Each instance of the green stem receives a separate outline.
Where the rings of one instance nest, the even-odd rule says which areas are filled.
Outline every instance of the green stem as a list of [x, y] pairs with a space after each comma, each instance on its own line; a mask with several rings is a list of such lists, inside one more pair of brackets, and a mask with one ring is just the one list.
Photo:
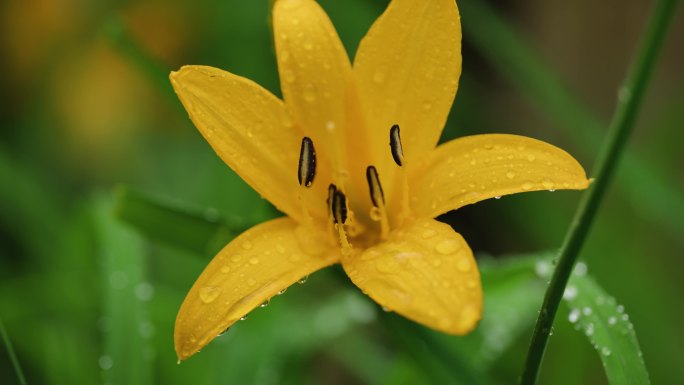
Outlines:
[[538, 317], [521, 380], [522, 385], [535, 385], [553, 322], [568, 280], [595, 217], [608, 185], [613, 175], [630, 133], [635, 123], [638, 109], [643, 99], [648, 82], [654, 68], [654, 64], [673, 16], [678, 0], [660, 0], [656, 5], [654, 12], [649, 22], [641, 48], [631, 71], [619, 93], [618, 103], [609, 130], [607, 138], [599, 154], [595, 170], [595, 181], [584, 195], [562, 246], [557, 265], [548, 288]]
[[5, 344], [10, 358], [16, 374], [18, 378], [21, 385], [26, 385], [27, 383], [24, 375], [11, 342], [3, 324], [2, 320], [0, 318], [0, 333], [1, 337]]

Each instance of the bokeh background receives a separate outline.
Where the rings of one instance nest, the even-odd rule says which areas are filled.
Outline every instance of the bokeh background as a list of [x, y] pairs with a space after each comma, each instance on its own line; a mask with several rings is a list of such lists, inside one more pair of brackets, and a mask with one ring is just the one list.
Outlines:
[[[185, 294], [218, 247], [240, 229], [278, 214], [221, 162], [195, 130], [167, 81], [168, 72], [186, 64], [213, 65], [250, 78], [280, 96], [269, 18], [269, 0], [129, 1], [5, 0], [0, 6], [0, 315], [29, 384], [437, 384], [434, 363], [450, 354], [467, 360], [483, 351], [469, 351], [475, 337], [459, 338], [430, 334], [432, 340], [405, 342], [404, 325], [375, 306], [332, 269], [322, 271], [256, 311], [187, 362], [177, 365], [172, 342], [173, 319]], [[460, 88], [443, 139], [478, 133], [499, 132], [533, 136], [567, 149], [590, 171], [653, 1], [578, 1], [544, 0], [501, 1], [461, 0], [465, 60]], [[682, 133], [684, 118], [684, 16], [676, 15], [627, 152], [582, 254], [591, 275], [628, 310], [654, 384], [684, 383], [683, 279], [684, 219]], [[558, 250], [579, 198], [578, 192], [539, 192], [483, 202], [442, 217], [466, 237], [480, 259], [508, 260], [514, 255]], [[520, 306], [510, 310], [517, 321], [504, 318], [487, 321], [501, 332], [479, 336], [498, 348], [487, 357], [488, 364], [461, 371], [479, 379], [461, 377], [463, 383], [512, 383], [519, 376], [545, 281], [531, 276]], [[562, 307], [546, 354], [541, 381], [555, 384], [606, 383], [599, 356], [581, 332], [576, 331]], [[157, 213], [141, 211], [142, 228], [122, 219], [121, 197], [177, 207], [210, 223], [227, 223], [211, 242], [174, 242]], [[385, 0], [321, 0], [352, 56], [361, 37], [387, 4]], [[0, 383], [19, 384], [4, 345], [0, 352]], [[192, 223], [176, 230], [179, 238], [197, 231]], [[435, 338], [447, 352], [430, 346]], [[428, 332], [416, 326], [417, 336]]]

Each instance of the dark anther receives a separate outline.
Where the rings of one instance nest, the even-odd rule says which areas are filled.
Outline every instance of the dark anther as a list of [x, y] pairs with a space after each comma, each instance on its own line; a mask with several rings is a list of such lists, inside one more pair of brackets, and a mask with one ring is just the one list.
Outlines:
[[366, 174], [371, 200], [375, 207], [379, 207], [385, 203], [384, 198], [384, 193], [379, 178], [378, 172], [374, 166], [367, 166]]
[[339, 190], [335, 190], [333, 197], [333, 216], [335, 223], [340, 224], [345, 224], [347, 217], [347, 208], [346, 197], [344, 193]]
[[298, 169], [298, 178], [299, 184], [309, 188], [314, 181], [316, 169], [316, 155], [314, 146], [312, 140], [308, 137], [303, 137], [301, 146]]
[[401, 139], [400, 134], [400, 126], [396, 124], [391, 127], [390, 132], [390, 145], [392, 156], [394, 160], [397, 165], [402, 166], [403, 164], [403, 151]]
[[331, 214], [333, 214], [333, 212], [334, 206], [333, 208], [334, 200], [334, 195], [337, 190], [337, 188], [335, 184], [330, 184], [328, 190], [328, 197], [326, 201], [327, 205], [328, 205], [328, 209]]

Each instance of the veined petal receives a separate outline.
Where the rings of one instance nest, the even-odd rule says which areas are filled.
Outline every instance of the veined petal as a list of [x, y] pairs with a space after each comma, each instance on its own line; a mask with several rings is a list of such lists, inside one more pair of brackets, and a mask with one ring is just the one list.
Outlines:
[[433, 217], [485, 199], [521, 192], [544, 190], [569, 189], [586, 189], [590, 182], [586, 177], [585, 171], [573, 157], [563, 150], [545, 142], [522, 136], [502, 134], [487, 134], [463, 137], [442, 144], [429, 154], [421, 165], [412, 171], [411, 180], [411, 207], [417, 215]]
[[297, 226], [295, 222], [288, 218], [279, 218], [256, 226], [239, 236], [218, 253], [201, 274], [186, 297], [179, 311], [176, 321], [174, 338], [176, 351], [180, 360], [188, 358], [249, 312], [301, 278], [338, 261], [337, 251], [321, 240], [316, 239], [316, 235]]
[[[455, 96], [461, 69], [461, 35], [460, 18], [455, 0], [393, 0], [383, 14], [375, 23], [361, 42], [354, 61], [354, 72], [368, 121], [368, 127], [374, 135], [374, 145], [386, 149], [390, 127], [394, 124], [400, 124], [405, 155], [408, 161], [416, 160], [437, 144]], [[390, 153], [386, 150], [383, 162], [391, 162]]]
[[[301, 204], [297, 201], [297, 168], [302, 136], [295, 127], [282, 102], [257, 84], [249, 80], [219, 69], [205, 66], [184, 66], [177, 72], [172, 72], [170, 77], [173, 87], [197, 128], [220, 157], [253, 188], [282, 211], [301, 222], [302, 218]], [[319, 216], [325, 217], [324, 205], [320, 205]], [[317, 210], [317, 206], [311, 205], [310, 210]]]
[[273, 23], [277, 58], [282, 90], [285, 102], [289, 110], [307, 135], [311, 136], [319, 151], [320, 156], [326, 158], [339, 169], [344, 161], [344, 137], [347, 124], [345, 109], [351, 71], [351, 64], [335, 29], [327, 15], [314, 0], [276, 0], [273, 10]]
[[353, 282], [379, 304], [388, 309], [429, 327], [451, 334], [461, 335], [469, 332], [475, 327], [482, 315], [482, 292], [479, 272], [471, 251], [462, 237], [445, 224], [430, 219], [412, 222], [411, 226], [393, 231], [385, 242], [368, 249], [359, 256], [343, 259], [343, 267]]

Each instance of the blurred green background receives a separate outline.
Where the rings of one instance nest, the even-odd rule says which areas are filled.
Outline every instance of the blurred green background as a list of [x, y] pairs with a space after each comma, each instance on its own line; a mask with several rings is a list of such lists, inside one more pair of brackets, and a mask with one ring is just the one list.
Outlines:
[[[256, 311], [187, 362], [177, 365], [172, 340], [173, 322], [183, 297], [214, 252], [237, 231], [278, 214], [220, 161], [192, 125], [166, 79], [168, 72], [186, 64], [213, 65], [247, 77], [280, 95], [269, 21], [268, 0], [133, 1], [7, 0], [0, 4], [0, 79], [3, 89], [0, 106], [0, 315], [29, 384], [434, 384], [446, 379], [467, 384], [512, 383], [519, 375], [546, 281], [529, 268], [488, 275], [486, 266], [504, 263], [514, 254], [537, 254], [558, 249], [581, 194], [576, 192], [522, 194], [467, 207], [442, 217], [464, 235], [483, 262], [487, 309], [495, 309], [480, 332], [465, 338], [441, 336], [382, 312], [333, 269], [322, 271]], [[443, 139], [478, 133], [499, 132], [527, 135], [556, 144], [577, 157], [589, 172], [611, 115], [619, 88], [642, 32], [651, 3], [640, 1], [583, 1], [535, 0], [486, 2], [465, 0], [459, 2], [464, 30], [463, 78]], [[676, 16], [628, 150], [582, 255], [592, 276], [626, 308], [636, 331], [653, 383], [684, 383], [684, 310], [683, 306], [684, 187], [681, 127], [684, 121], [684, 20], [681, 13]], [[561, 308], [543, 367], [541, 384], [607, 383], [598, 354], [568, 320], [568, 310]], [[321, 0], [352, 56], [361, 37], [388, 2], [381, 0]], [[180, 209], [176, 239], [169, 235], [169, 221], [154, 211], [130, 225], [137, 208], [121, 209], [121, 198]], [[19, 383], [4, 343], [0, 353], [0, 383]]]

